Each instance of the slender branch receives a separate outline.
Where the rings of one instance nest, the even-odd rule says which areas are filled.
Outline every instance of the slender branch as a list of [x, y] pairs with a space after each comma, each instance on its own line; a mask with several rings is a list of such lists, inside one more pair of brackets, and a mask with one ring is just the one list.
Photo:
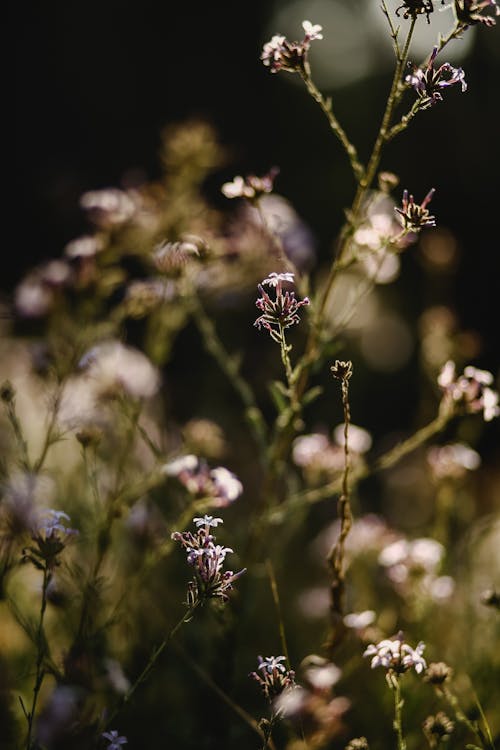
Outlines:
[[349, 159], [356, 180], [358, 184], [363, 177], [365, 169], [359, 159], [356, 148], [351, 142], [333, 112], [331, 99], [325, 99], [314, 83], [310, 74], [309, 66], [306, 62], [306, 65], [298, 70], [299, 73], [306, 86], [308, 92], [321, 108], [328, 120], [330, 127], [342, 145]]
[[33, 691], [33, 697], [30, 711], [26, 714], [28, 722], [28, 726], [26, 742], [26, 750], [31, 750], [33, 744], [32, 740], [36, 708], [39, 694], [44, 679], [45, 673], [43, 667], [43, 663], [45, 655], [45, 651], [43, 631], [43, 624], [47, 601], [47, 590], [51, 577], [51, 573], [45, 566], [43, 572], [42, 595], [40, 614], [36, 637], [37, 649], [37, 654], [35, 680]]
[[273, 599], [277, 614], [279, 626], [280, 637], [283, 653], [286, 659], [288, 669], [292, 668], [291, 667], [283, 618], [282, 615], [280, 601], [278, 588], [273, 565], [271, 559], [267, 557], [266, 562], [266, 566], [269, 578]]

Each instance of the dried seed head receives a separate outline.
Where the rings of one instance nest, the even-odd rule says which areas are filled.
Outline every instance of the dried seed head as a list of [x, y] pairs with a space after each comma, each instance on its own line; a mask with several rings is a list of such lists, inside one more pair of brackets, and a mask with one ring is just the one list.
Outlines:
[[330, 369], [334, 378], [343, 381], [345, 381], [351, 378], [353, 371], [353, 366], [351, 360], [343, 361], [339, 360], [335, 360], [334, 364]]

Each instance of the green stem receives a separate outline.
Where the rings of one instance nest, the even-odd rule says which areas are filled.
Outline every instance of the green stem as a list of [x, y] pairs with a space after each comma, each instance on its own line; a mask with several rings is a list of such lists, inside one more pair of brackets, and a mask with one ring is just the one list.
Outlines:
[[394, 709], [395, 713], [393, 726], [397, 737], [397, 744], [398, 750], [406, 750], [407, 746], [404, 738], [402, 722], [402, 709], [404, 702], [401, 696], [400, 683], [398, 676], [394, 676], [392, 681], [394, 696]]
[[306, 62], [305, 66], [298, 71], [306, 86], [308, 92], [319, 105], [327, 118], [330, 127], [342, 145], [349, 159], [356, 181], [359, 183], [364, 174], [364, 168], [359, 159], [356, 149], [349, 139], [333, 112], [331, 99], [325, 99], [314, 83], [310, 74], [309, 66]]
[[111, 713], [107, 718], [101, 729], [108, 727], [116, 716], [132, 698], [139, 686], [146, 680], [162, 653], [183, 624], [190, 621], [196, 609], [201, 602], [197, 601], [187, 610], [161, 643], [154, 651], [143, 670], [124, 696], [119, 704]]
[[461, 708], [457, 698], [445, 684], [440, 689], [445, 698], [453, 710], [457, 721], [466, 726], [469, 730], [480, 742], [482, 747], [486, 750], [495, 750], [493, 742], [489, 740], [479, 726], [468, 719], [468, 718]]
[[267, 557], [266, 562], [266, 566], [270, 582], [273, 599], [277, 614], [279, 626], [280, 637], [283, 653], [286, 659], [288, 670], [291, 666], [283, 618], [282, 615], [279, 595], [276, 578], [273, 565], [271, 559]]
[[47, 601], [47, 589], [50, 581], [51, 575], [50, 571], [45, 567], [43, 573], [42, 596], [40, 614], [36, 637], [37, 653], [35, 680], [33, 691], [33, 698], [31, 708], [27, 715], [28, 725], [26, 744], [26, 750], [31, 750], [32, 746], [32, 739], [36, 707], [40, 690], [45, 674], [43, 667], [45, 652], [43, 630], [43, 624]]

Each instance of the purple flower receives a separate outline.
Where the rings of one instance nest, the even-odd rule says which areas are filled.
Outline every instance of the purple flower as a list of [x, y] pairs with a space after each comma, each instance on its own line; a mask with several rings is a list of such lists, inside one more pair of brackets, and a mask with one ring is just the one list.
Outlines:
[[23, 562], [30, 562], [40, 570], [51, 570], [60, 564], [58, 557], [65, 548], [70, 538], [78, 534], [77, 530], [65, 526], [60, 520], [70, 521], [70, 517], [65, 512], [49, 509], [37, 521], [30, 535], [37, 546], [29, 546], [23, 549]]
[[128, 743], [127, 737], [123, 736], [119, 736], [117, 730], [110, 730], [112, 731], [102, 733], [102, 737], [108, 740], [110, 744], [108, 745], [106, 750], [120, 750], [121, 746]]
[[[298, 312], [301, 307], [309, 304], [309, 300], [306, 296], [303, 300], [297, 300], [293, 291], [283, 291], [283, 283], [293, 282], [294, 275], [290, 273], [279, 273], [273, 272], [257, 286], [262, 296], [256, 300], [256, 306], [262, 313], [253, 324], [258, 328], [264, 327], [274, 340], [281, 344], [284, 329], [300, 322]], [[264, 284], [275, 289], [275, 296], [274, 300], [264, 289]]]
[[461, 83], [462, 92], [466, 92], [467, 86], [465, 80], [463, 68], [454, 68], [448, 63], [444, 63], [436, 70], [434, 67], [434, 62], [438, 52], [438, 47], [435, 46], [427, 64], [424, 68], [414, 67], [412, 73], [406, 76], [405, 81], [408, 85], [414, 88], [419, 98], [419, 109], [426, 109], [443, 100], [441, 89], [448, 87], [457, 83]]
[[276, 696], [281, 694], [284, 690], [295, 685], [295, 672], [287, 669], [283, 663], [285, 660], [285, 656], [270, 656], [266, 657], [258, 656], [258, 671], [252, 672], [249, 676], [258, 682], [264, 694], [268, 700], [272, 701]]

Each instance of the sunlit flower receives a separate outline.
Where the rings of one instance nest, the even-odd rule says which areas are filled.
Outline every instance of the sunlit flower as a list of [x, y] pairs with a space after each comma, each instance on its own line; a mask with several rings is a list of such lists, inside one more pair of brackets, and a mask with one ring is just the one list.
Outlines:
[[436, 479], [455, 478], [460, 478], [464, 476], [467, 471], [472, 471], [478, 468], [481, 463], [481, 457], [477, 452], [468, 446], [462, 443], [456, 443], [439, 446], [431, 446], [427, 452], [427, 460], [432, 471], [433, 475]]
[[266, 698], [271, 701], [283, 692], [295, 684], [295, 672], [287, 669], [284, 663], [286, 661], [285, 656], [268, 656], [266, 657], [258, 656], [258, 671], [250, 673], [250, 677], [257, 681]]
[[238, 175], [234, 178], [232, 182], [227, 182], [222, 185], [221, 192], [228, 198], [246, 198], [253, 199], [272, 192], [275, 178], [280, 171], [275, 167], [266, 174], [260, 177], [253, 175], [249, 175], [245, 177]]
[[79, 364], [80, 368], [93, 383], [94, 387], [101, 396], [113, 396], [122, 391], [131, 397], [139, 399], [150, 398], [157, 392], [160, 386], [160, 376], [158, 370], [142, 352], [135, 348], [123, 344], [117, 340], [109, 340], [96, 345], [84, 355]]
[[[273, 273], [257, 286], [262, 296], [256, 300], [256, 306], [262, 313], [253, 324], [258, 328], [263, 328], [268, 331], [273, 339], [278, 343], [282, 343], [283, 330], [301, 321], [298, 312], [301, 307], [309, 304], [309, 300], [306, 296], [303, 300], [297, 300], [293, 291], [283, 291], [283, 283], [293, 282], [293, 273]], [[274, 300], [264, 289], [265, 284], [275, 289], [275, 295]]]
[[106, 189], [90, 191], [83, 194], [80, 199], [80, 204], [84, 209], [88, 211], [93, 221], [99, 226], [108, 227], [116, 226], [124, 224], [132, 218], [136, 212], [137, 208], [136, 203], [129, 194], [117, 188], [106, 188]]
[[388, 670], [401, 674], [412, 668], [419, 674], [423, 672], [426, 667], [426, 662], [422, 655], [426, 645], [420, 641], [415, 650], [404, 641], [402, 634], [399, 634], [395, 639], [385, 639], [376, 644], [370, 644], [362, 655], [366, 657], [372, 656], [371, 663], [371, 669], [381, 666]]
[[443, 100], [441, 90], [457, 83], [461, 84], [462, 92], [467, 91], [467, 85], [465, 81], [465, 75], [462, 68], [454, 68], [448, 63], [444, 63], [436, 70], [434, 67], [434, 62], [438, 52], [438, 47], [435, 46], [427, 64], [424, 68], [414, 67], [413, 72], [406, 76], [405, 81], [408, 85], [414, 88], [419, 98], [419, 109], [426, 109]]
[[221, 466], [210, 469], [206, 461], [191, 454], [187, 454], [174, 459], [162, 467], [165, 474], [176, 477], [192, 495], [210, 502], [211, 507], [225, 507], [235, 501], [243, 493], [243, 485], [233, 472]]
[[264, 45], [261, 57], [264, 65], [270, 68], [271, 73], [275, 73], [280, 70], [284, 70], [290, 72], [299, 72], [305, 70], [307, 63], [307, 57], [311, 42], [315, 40], [319, 40], [323, 39], [321, 26], [305, 20], [302, 24], [305, 34], [304, 39], [300, 42], [289, 42], [283, 35], [274, 35], [271, 40]]
[[427, 207], [435, 192], [433, 187], [427, 194], [421, 204], [415, 203], [413, 195], [409, 195], [407, 190], [404, 190], [401, 208], [396, 207], [395, 210], [401, 217], [404, 229], [411, 232], [418, 232], [425, 227], [436, 227], [435, 217], [429, 214]]
[[493, 376], [491, 372], [470, 366], [465, 367], [463, 375], [457, 377], [455, 364], [450, 360], [445, 363], [438, 376], [437, 381], [443, 392], [442, 408], [452, 410], [461, 409], [468, 413], [483, 413], [484, 421], [490, 421], [500, 415], [499, 400], [498, 392], [489, 387], [493, 382]]

